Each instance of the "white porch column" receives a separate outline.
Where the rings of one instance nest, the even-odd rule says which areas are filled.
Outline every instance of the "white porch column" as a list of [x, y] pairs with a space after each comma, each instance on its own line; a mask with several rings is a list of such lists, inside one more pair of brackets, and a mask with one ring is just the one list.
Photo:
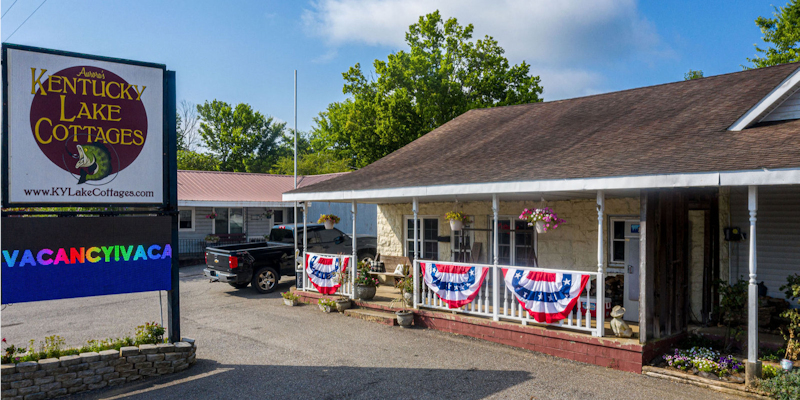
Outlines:
[[758, 297], [757, 274], [756, 224], [757, 204], [757, 186], [748, 186], [748, 207], [750, 218], [749, 260], [748, 261], [749, 270], [748, 305], [748, 360], [746, 366], [746, 378], [747, 384], [754, 382], [754, 378], [761, 378], [761, 363], [758, 359]]
[[352, 250], [353, 264], [351, 267], [350, 278], [351, 276], [351, 289], [350, 298], [354, 299], [355, 291], [353, 285], [354, 283], [356, 270], [357, 270], [359, 261], [357, 253], [357, 231], [356, 227], [357, 217], [357, 204], [355, 200], [353, 200], [351, 214], [352, 212]]
[[[307, 249], [307, 209], [306, 202], [302, 202], [303, 212], [303, 244], [302, 249], [301, 260], [303, 271], [303, 291], [307, 290], [306, 284], [308, 283], [305, 261], [305, 256]], [[297, 241], [297, 222], [296, 218], [297, 208], [295, 208], [295, 216], [294, 214], [295, 226], [295, 244]]]
[[[418, 259], [418, 200], [415, 196], [412, 200], [413, 222], [414, 231], [413, 238], [413, 259], [412, 263], [413, 269], [413, 281], [414, 285], [413, 290], [413, 305], [416, 310], [419, 307], [420, 299], [419, 287], [420, 283]], [[406, 230], [406, 227], [402, 228]]]
[[596, 286], [596, 314], [597, 332], [593, 335], [603, 337], [604, 335], [604, 321], [605, 301], [604, 268], [605, 257], [604, 234], [603, 224], [604, 214], [604, 207], [605, 197], [603, 191], [597, 191], [598, 234], [598, 243], [597, 254], [598, 270]]
[[492, 291], [492, 297], [493, 321], [499, 321], [499, 289], [506, 287], [500, 283], [500, 276], [498, 264], [499, 254], [498, 256], [499, 242], [498, 228], [499, 210], [499, 201], [498, 196], [494, 193], [492, 206], [494, 226], [493, 227], [493, 258]]

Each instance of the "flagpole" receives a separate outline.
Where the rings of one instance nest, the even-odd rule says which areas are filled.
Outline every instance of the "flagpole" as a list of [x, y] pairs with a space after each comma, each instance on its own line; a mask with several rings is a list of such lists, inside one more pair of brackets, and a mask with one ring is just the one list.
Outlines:
[[[297, 189], [297, 70], [294, 70], [294, 189]], [[296, 200], [294, 203], [293, 217], [294, 225], [294, 243], [295, 265], [295, 270], [297, 265], [297, 260], [299, 256], [298, 245], [298, 225], [297, 216], [298, 204]], [[301, 275], [297, 274], [296, 278], [300, 278]], [[304, 281], [305, 272], [301, 276], [302, 276]], [[296, 283], [296, 287], [301, 286]], [[302, 289], [305, 290], [304, 284]]]

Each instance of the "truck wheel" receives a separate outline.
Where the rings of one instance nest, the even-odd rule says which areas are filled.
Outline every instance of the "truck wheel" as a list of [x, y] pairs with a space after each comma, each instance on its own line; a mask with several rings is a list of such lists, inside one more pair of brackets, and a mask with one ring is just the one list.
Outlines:
[[375, 255], [370, 253], [360, 253], [358, 259], [359, 257], [359, 262], [365, 262], [368, 264], [372, 263], [374, 261]]
[[251, 282], [237, 283], [229, 282], [229, 286], [230, 285], [235, 288], [240, 289], [246, 288], [250, 283]]
[[272, 292], [275, 288], [279, 280], [279, 276], [276, 271], [276, 270], [271, 267], [264, 267], [257, 270], [252, 279], [252, 286], [260, 293], [268, 293]]

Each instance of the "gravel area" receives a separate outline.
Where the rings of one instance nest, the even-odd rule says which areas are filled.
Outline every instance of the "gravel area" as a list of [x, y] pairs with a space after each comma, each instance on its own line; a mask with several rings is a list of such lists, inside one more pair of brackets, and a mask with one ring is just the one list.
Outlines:
[[[297, 399], [427, 399], [481, 399], [485, 398], [518, 399], [740, 399], [710, 390], [576, 362], [461, 336], [425, 329], [406, 329], [385, 326], [335, 314], [325, 315], [315, 306], [286, 307], [277, 291], [268, 295], [259, 295], [251, 288], [237, 290], [226, 284], [210, 283], [202, 277], [202, 266], [181, 268], [182, 334], [198, 340], [197, 364], [181, 373], [75, 396], [79, 399], [248, 399], [282, 398]], [[10, 305], [2, 311], [2, 335], [12, 344], [24, 344], [30, 339], [40, 340], [49, 335], [61, 335], [70, 345], [78, 345], [89, 339], [132, 335], [135, 326], [160, 319], [158, 293], [133, 294]], [[284, 279], [278, 290], [283, 292], [293, 285], [293, 279]]]

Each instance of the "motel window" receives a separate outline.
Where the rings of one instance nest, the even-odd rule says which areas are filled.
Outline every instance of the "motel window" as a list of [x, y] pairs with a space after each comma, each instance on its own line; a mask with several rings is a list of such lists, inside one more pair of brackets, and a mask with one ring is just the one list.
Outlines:
[[451, 231], [451, 235], [452, 251], [453, 253], [451, 261], [462, 262], [469, 262], [471, 259], [471, 252], [474, 241], [474, 231], [470, 229], [473, 228], [475, 221], [475, 216], [467, 216], [468, 220], [464, 222], [462, 231]]
[[[421, 217], [418, 221], [418, 227], [420, 258], [428, 260], [438, 260], [439, 250], [438, 244], [439, 226], [439, 221], [438, 217]], [[410, 216], [406, 216], [405, 245], [405, 252], [406, 256], [413, 260], [414, 242], [414, 219]]]
[[273, 224], [283, 224], [284, 220], [283, 218], [284, 212], [283, 210], [274, 210], [273, 215]]
[[[534, 261], [534, 257], [538, 248], [538, 236], [533, 227], [528, 226], [527, 222], [519, 220], [511, 216], [499, 216], [496, 227], [498, 230], [498, 264], [502, 265], [525, 266], [533, 266]], [[493, 232], [489, 232], [490, 250], [490, 260], [493, 258], [491, 242], [493, 241]], [[489, 216], [490, 221], [494, 218]]]
[[214, 219], [213, 232], [215, 234], [233, 234], [244, 233], [244, 214], [242, 208], [214, 208], [214, 212], [216, 213], [216, 218]]
[[195, 222], [194, 223], [195, 211], [193, 207], [188, 209], [179, 209], [179, 231], [193, 231], [195, 230], [194, 226]]

